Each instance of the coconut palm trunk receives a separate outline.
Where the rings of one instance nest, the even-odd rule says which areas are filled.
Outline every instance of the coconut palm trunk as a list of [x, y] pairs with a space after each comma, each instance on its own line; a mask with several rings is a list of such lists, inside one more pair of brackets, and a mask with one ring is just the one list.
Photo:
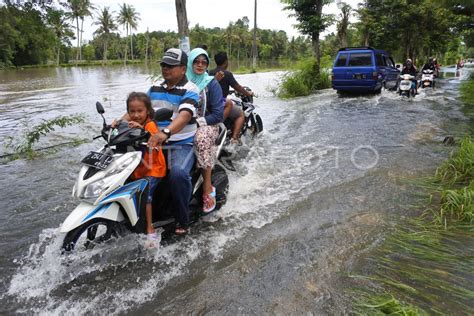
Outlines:
[[132, 61], [134, 59], [133, 52], [133, 32], [131, 32], [130, 37], [130, 55]]
[[80, 18], [76, 18], [76, 27], [77, 39], [77, 43], [76, 60], [76, 67], [78, 64], [78, 62], [80, 55], [79, 56], [80, 38], [79, 19]]
[[81, 61], [82, 59], [82, 43], [83, 27], [84, 20], [85, 19], [81, 18], [81, 23], [80, 36], [79, 57]]

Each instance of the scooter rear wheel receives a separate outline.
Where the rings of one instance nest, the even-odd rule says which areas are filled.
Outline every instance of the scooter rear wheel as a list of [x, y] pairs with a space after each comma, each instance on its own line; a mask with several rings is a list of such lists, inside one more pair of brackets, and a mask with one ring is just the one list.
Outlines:
[[116, 229], [115, 223], [109, 220], [105, 219], [98, 218], [85, 223], [82, 225], [67, 233], [63, 241], [62, 250], [66, 252], [76, 251], [81, 249], [84, 250], [91, 249], [96, 245], [102, 242], [109, 240], [112, 236], [116, 237], [118, 235]]

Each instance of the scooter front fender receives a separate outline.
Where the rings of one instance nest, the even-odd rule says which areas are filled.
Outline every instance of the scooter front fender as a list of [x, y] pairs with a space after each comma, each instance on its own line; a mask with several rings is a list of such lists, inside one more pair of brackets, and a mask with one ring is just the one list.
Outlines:
[[66, 233], [78, 227], [84, 223], [91, 220], [95, 218], [102, 218], [118, 222], [124, 221], [124, 217], [117, 203], [111, 203], [95, 205], [85, 202], [81, 202], [69, 215], [63, 223], [60, 228], [60, 232]]

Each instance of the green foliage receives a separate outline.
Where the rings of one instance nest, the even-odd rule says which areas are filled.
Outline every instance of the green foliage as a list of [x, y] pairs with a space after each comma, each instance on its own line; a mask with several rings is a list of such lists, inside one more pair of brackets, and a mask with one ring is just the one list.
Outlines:
[[291, 98], [301, 96], [307, 96], [316, 90], [328, 88], [331, 86], [330, 82], [328, 72], [319, 72], [319, 67], [317, 67], [317, 61], [313, 59], [308, 59], [297, 66], [297, 71], [287, 73], [284, 77], [277, 93], [280, 98]]
[[[414, 59], [416, 63], [421, 64], [430, 56], [442, 57], [447, 52], [451, 51], [457, 56], [453, 58], [459, 58], [458, 46], [461, 45], [462, 40], [470, 45], [466, 40], [472, 33], [472, 27], [468, 26], [474, 22], [473, 16], [472, 0], [470, 7], [467, 1], [456, 1], [414, 0], [416, 1], [393, 0], [382, 1], [374, 0], [365, 0], [359, 7], [357, 11], [359, 20], [356, 24], [358, 33], [359, 41], [358, 45], [368, 45], [390, 51], [399, 61], [409, 57]], [[451, 46], [454, 41], [457, 45]], [[449, 60], [454, 59], [450, 56]]]
[[87, 61], [90, 61], [95, 59], [95, 50], [93, 46], [91, 45], [85, 45], [83, 48], [83, 59]]
[[[431, 314], [449, 314], [472, 309], [472, 302], [474, 295], [472, 284], [474, 259], [472, 255], [474, 248], [474, 143], [468, 136], [461, 141], [459, 148], [438, 168], [434, 177], [422, 180], [416, 185], [420, 188], [429, 189], [432, 193], [429, 203], [429, 213], [423, 213], [422, 217], [397, 225], [387, 237], [364, 260], [365, 271], [371, 271], [369, 275], [351, 275], [352, 280], [370, 283], [356, 293], [353, 306], [356, 313], [374, 315], [423, 315], [427, 313], [418, 307], [402, 304], [399, 300], [416, 304]], [[438, 195], [439, 199], [432, 199]], [[380, 296], [381, 292], [386, 294]]]
[[305, 34], [313, 36], [314, 32], [318, 34], [325, 30], [328, 26], [332, 24], [334, 17], [331, 15], [323, 14], [322, 9], [324, 6], [334, 1], [331, 0], [281, 0], [282, 3], [286, 4], [285, 10], [290, 10], [294, 12], [291, 16], [295, 17], [298, 22], [296, 26], [298, 30]]
[[472, 224], [474, 223], [474, 179], [470, 185], [456, 190], [444, 190], [441, 195], [441, 206], [438, 212], [434, 213], [435, 222], [440, 225], [444, 225], [446, 227], [448, 218], [457, 222], [466, 222]]
[[410, 316], [427, 315], [427, 313], [412, 305], [400, 302], [392, 296], [388, 295], [374, 295], [376, 296], [366, 298], [355, 304], [355, 313], [362, 315], [397, 315]]
[[[89, 0], [70, 0], [61, 3], [65, 10], [61, 10], [54, 6], [47, 4], [40, 6], [24, 1], [22, 5], [12, 2], [0, 7], [0, 64], [0, 68], [29, 65], [60, 64], [68, 61], [70, 56], [75, 56], [74, 65], [84, 64], [84, 60], [89, 62], [95, 59], [110, 60], [128, 59], [128, 55], [140, 60], [159, 61], [166, 48], [175, 47], [178, 39], [178, 33], [170, 31], [155, 31], [131, 35], [132, 31], [138, 27], [139, 17], [132, 5], [122, 4], [118, 14], [113, 12], [106, 7], [99, 9], [93, 24], [97, 26], [92, 40], [86, 45], [71, 47], [71, 40], [74, 36], [73, 27], [76, 33], [75, 37], [79, 44], [83, 20], [95, 9]], [[225, 28], [204, 28], [198, 24], [190, 30], [191, 45], [207, 44], [210, 58], [220, 51], [226, 51], [234, 69], [249, 61], [252, 55], [252, 31], [247, 16], [232, 22]], [[311, 43], [305, 35], [289, 39], [284, 31], [257, 29], [257, 48], [259, 60], [273, 60], [283, 58], [289, 54], [295, 59], [308, 57], [311, 53]], [[127, 35], [121, 36], [117, 31], [117, 23], [124, 25]]]
[[474, 108], [474, 77], [471, 73], [471, 77], [470, 80], [465, 81], [461, 84], [460, 89], [461, 99], [465, 106], [472, 108]]
[[84, 121], [84, 117], [81, 115], [73, 115], [69, 116], [62, 116], [47, 120], [43, 120], [43, 122], [35, 126], [30, 126], [27, 121], [23, 121], [23, 131], [21, 137], [10, 137], [6, 139], [5, 147], [6, 153], [12, 155], [16, 158], [23, 156], [25, 156], [30, 159], [34, 158], [37, 154], [33, 146], [39, 142], [40, 138], [55, 130], [58, 127], [62, 128], [80, 123]]

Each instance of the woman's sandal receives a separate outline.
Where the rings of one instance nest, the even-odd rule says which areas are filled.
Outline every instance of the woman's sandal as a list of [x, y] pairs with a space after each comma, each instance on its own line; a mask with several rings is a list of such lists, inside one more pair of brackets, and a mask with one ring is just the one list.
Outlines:
[[212, 192], [209, 194], [207, 194], [203, 195], [203, 207], [202, 212], [206, 214], [211, 212], [215, 210], [216, 204], [216, 191], [215, 187], [212, 187]]
[[149, 249], [151, 249], [158, 248], [160, 244], [160, 238], [159, 238], [157, 233], [155, 232], [146, 235], [145, 247]]

